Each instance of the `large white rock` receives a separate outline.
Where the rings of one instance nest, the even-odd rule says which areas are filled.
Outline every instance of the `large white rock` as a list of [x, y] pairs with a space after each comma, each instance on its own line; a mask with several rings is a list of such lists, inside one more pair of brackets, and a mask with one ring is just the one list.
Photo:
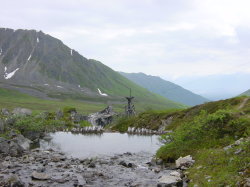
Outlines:
[[179, 158], [175, 161], [177, 169], [178, 168], [184, 168], [182, 169], [189, 168], [191, 166], [195, 163], [195, 159], [194, 161], [190, 155], [189, 155], [185, 157], [181, 157]]
[[32, 114], [32, 111], [30, 109], [22, 108], [15, 108], [12, 113], [15, 115], [27, 116]]
[[157, 186], [159, 187], [163, 187], [168, 186], [177, 185], [177, 183], [182, 183], [182, 178], [181, 180], [180, 176], [176, 176], [176, 173], [171, 172], [175, 175], [167, 175], [161, 176], [158, 180]]

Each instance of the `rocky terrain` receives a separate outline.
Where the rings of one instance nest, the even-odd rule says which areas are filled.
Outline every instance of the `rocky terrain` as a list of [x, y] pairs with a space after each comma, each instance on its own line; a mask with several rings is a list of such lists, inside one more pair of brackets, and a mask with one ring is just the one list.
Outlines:
[[[58, 150], [39, 148], [39, 140], [47, 138], [46, 132], [60, 129], [61, 125], [55, 129], [55, 125], [54, 120], [61, 120], [59, 124], [71, 123], [71, 126], [64, 126], [63, 129], [67, 127], [72, 131], [76, 131], [80, 129], [85, 129], [84, 133], [99, 133], [98, 129], [103, 131], [102, 126], [106, 125], [114, 114], [110, 106], [102, 111], [93, 114], [89, 117], [97, 126], [92, 126], [80, 127], [79, 122], [88, 120], [88, 116], [83, 116], [77, 113], [75, 109], [71, 108], [64, 109], [64, 111], [59, 110], [53, 114], [49, 113], [44, 113], [33, 116], [31, 110], [23, 108], [16, 108], [11, 112], [7, 109], [1, 109], [0, 128], [0, 186], [93, 186], [161, 186], [174, 185], [182, 186], [183, 182], [181, 172], [176, 170], [176, 168], [173, 164], [165, 166], [161, 160], [156, 160], [151, 153], [144, 152], [136, 153], [128, 153], [111, 155], [92, 158], [73, 158]], [[142, 130], [138, 129], [130, 133], [146, 133]], [[52, 123], [54, 126], [40, 126], [48, 123]], [[39, 126], [41, 120], [43, 124]], [[35, 146], [38, 148], [30, 149]]]
[[32, 151], [28, 151], [19, 157], [10, 157], [12, 156], [1, 157], [0, 162], [0, 185], [4, 186], [79, 186], [153, 186], [182, 185], [181, 174], [177, 171], [166, 169], [163, 166], [159, 165], [155, 162], [151, 161], [152, 155], [147, 153], [142, 152], [137, 154], [127, 153], [107, 157], [97, 158], [85, 158], [87, 159], [70, 158], [66, 157], [63, 153], [52, 150], [33, 149]]

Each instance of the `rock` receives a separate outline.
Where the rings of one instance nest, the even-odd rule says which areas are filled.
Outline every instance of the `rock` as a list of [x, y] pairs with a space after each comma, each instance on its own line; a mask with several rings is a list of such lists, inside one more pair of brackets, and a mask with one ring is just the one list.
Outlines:
[[125, 167], [127, 167], [127, 165], [125, 161], [121, 161], [120, 160], [119, 165], [121, 165]]
[[113, 110], [111, 106], [108, 106], [108, 107], [101, 111], [96, 113], [91, 114], [88, 116], [88, 120], [91, 124], [97, 126], [95, 125], [100, 126], [104, 126], [111, 123], [113, 119], [114, 114], [115, 116], [115, 112], [113, 112]]
[[32, 111], [29, 109], [23, 108], [16, 108], [11, 112], [15, 115], [26, 116], [28, 116], [32, 114]]
[[8, 117], [5, 121], [5, 125], [8, 126], [13, 126], [14, 125], [16, 121], [16, 117], [12, 116], [8, 116]]
[[5, 124], [3, 120], [1, 118], [0, 121], [0, 132], [3, 132], [5, 129]]
[[23, 134], [25, 137], [35, 142], [39, 142], [39, 139], [43, 137], [44, 136], [44, 132], [38, 131], [25, 131]]
[[157, 159], [156, 162], [157, 165], [162, 165], [163, 164], [163, 160], [161, 159]]
[[0, 153], [2, 153], [6, 155], [9, 155], [14, 157], [19, 156], [21, 156], [24, 150], [20, 145], [15, 142], [10, 140], [6, 140], [5, 138], [1, 138], [0, 136]]
[[23, 135], [19, 134], [17, 135], [16, 136], [13, 140], [15, 142], [21, 146], [24, 150], [29, 150], [30, 149], [30, 145], [32, 142], [32, 141], [24, 137]]
[[15, 142], [11, 141], [9, 145], [9, 155], [13, 157], [21, 156], [22, 155], [24, 151], [23, 147], [22, 147], [18, 144]]
[[243, 151], [240, 147], [240, 149], [238, 149], [233, 153], [235, 154], [239, 154]]
[[77, 177], [78, 185], [77, 183], [78, 187], [82, 187], [86, 185], [86, 181], [84, 179], [81, 175], [77, 175]]
[[181, 157], [177, 159], [175, 163], [176, 163], [176, 167], [179, 168], [185, 169], [188, 168], [194, 164], [195, 160], [194, 161], [190, 155], [189, 155], [185, 157]]
[[136, 168], [137, 166], [133, 163], [129, 163], [128, 162], [127, 167], [132, 168]]
[[238, 146], [239, 145], [244, 141], [244, 138], [240, 138], [239, 140], [235, 141], [234, 145]]
[[163, 176], [161, 176], [158, 180], [157, 187], [165, 187], [178, 186], [182, 186], [183, 183], [181, 178], [177, 176], [167, 175]]
[[249, 187], [250, 185], [250, 178], [245, 178], [243, 183], [242, 186], [245, 187]]
[[95, 163], [91, 162], [88, 167], [91, 168], [95, 168], [96, 167]]
[[43, 173], [35, 171], [33, 172], [32, 173], [32, 179], [41, 180], [48, 180], [49, 178], [49, 176], [45, 173]]
[[13, 175], [8, 178], [7, 179], [5, 183], [7, 183], [7, 186], [16, 187], [24, 187], [25, 185], [20, 179], [17, 175]]
[[5, 116], [11, 115], [10, 114], [10, 113], [8, 109], [4, 108], [1, 109], [1, 114]]
[[0, 153], [3, 153], [8, 154], [9, 148], [9, 142], [4, 138], [0, 137]]
[[178, 171], [174, 171], [170, 173], [170, 176], [173, 176], [181, 178], [181, 173], [178, 172]]
[[73, 115], [72, 114], [71, 119], [74, 121], [72, 122], [78, 123], [82, 121], [85, 121], [89, 118], [87, 116], [80, 114], [77, 113]]
[[157, 168], [152, 169], [152, 171], [156, 172], [154, 173], [158, 173], [162, 170], [161, 169], [157, 167]]

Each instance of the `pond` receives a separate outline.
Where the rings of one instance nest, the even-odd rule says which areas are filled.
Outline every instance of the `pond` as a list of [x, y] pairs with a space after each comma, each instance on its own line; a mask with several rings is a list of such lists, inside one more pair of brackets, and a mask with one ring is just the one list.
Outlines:
[[51, 148], [59, 150], [65, 153], [69, 156], [80, 158], [92, 157], [104, 155], [110, 155], [119, 154], [127, 152], [136, 153], [144, 151], [144, 152], [148, 152], [154, 154], [160, 146], [160, 143], [158, 139], [159, 136], [155, 135], [148, 136], [144, 135], [133, 135], [117, 133], [90, 134], [74, 134], [70, 132], [57, 132], [55, 133], [50, 133], [51, 139], [47, 141], [43, 140], [40, 143], [41, 148], [46, 149]]

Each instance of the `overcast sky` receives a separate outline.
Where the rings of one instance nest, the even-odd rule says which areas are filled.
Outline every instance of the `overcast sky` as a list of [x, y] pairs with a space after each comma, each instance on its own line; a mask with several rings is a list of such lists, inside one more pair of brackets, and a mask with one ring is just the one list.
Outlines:
[[[250, 0], [39, 0], [0, 0], [1, 10], [0, 27], [31, 29], [40, 30], [62, 40], [67, 45], [88, 58], [92, 58], [100, 61], [117, 71], [132, 72], [143, 72], [147, 74], [156, 75], [179, 84], [198, 93], [211, 98], [223, 98], [232, 96], [250, 88]], [[228, 87], [226, 95], [224, 90]]]

